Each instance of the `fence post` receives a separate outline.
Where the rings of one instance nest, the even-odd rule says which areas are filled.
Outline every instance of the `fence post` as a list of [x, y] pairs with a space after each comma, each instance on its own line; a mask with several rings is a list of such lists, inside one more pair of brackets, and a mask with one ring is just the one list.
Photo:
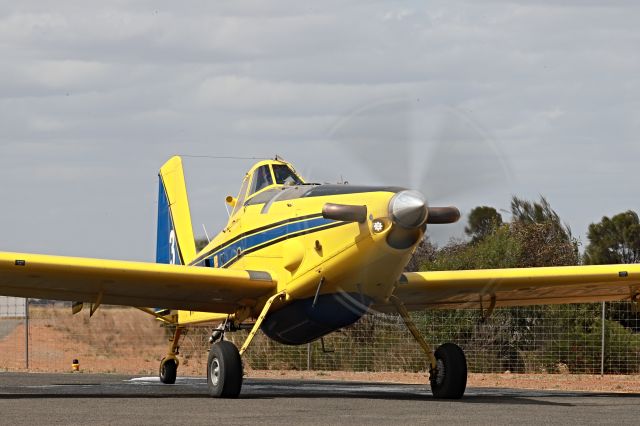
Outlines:
[[29, 370], [29, 299], [25, 297], [25, 366], [26, 370]]
[[605, 303], [607, 303], [603, 301], [602, 303], [601, 324], [601, 377], [605, 376], [604, 375], [605, 343]]
[[311, 369], [311, 343], [308, 343], [307, 346], [307, 370], [310, 371]]

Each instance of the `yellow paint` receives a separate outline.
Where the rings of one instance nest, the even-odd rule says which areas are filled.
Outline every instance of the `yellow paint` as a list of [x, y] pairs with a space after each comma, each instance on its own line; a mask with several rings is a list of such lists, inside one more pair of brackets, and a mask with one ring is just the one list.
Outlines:
[[451, 308], [489, 308], [493, 302], [497, 306], [519, 306], [541, 304], [558, 304], [632, 299], [634, 295], [640, 294], [640, 264], [630, 265], [601, 265], [500, 269], [420, 272], [403, 274], [407, 280], [401, 280], [394, 293], [409, 304], [410, 309], [423, 309], [428, 307]]
[[[20, 253], [0, 252], [0, 294], [18, 297], [30, 297], [54, 300], [68, 300], [93, 303], [102, 291], [102, 304], [142, 307], [161, 306], [170, 309], [181, 309], [233, 313], [238, 310], [238, 301], [245, 299], [257, 299], [265, 295], [270, 296], [277, 285], [273, 279], [253, 280], [247, 271], [226, 269], [202, 268], [186, 266], [150, 263], [67, 257]], [[16, 266], [17, 261], [25, 266]]]
[[[278, 283], [274, 293], [286, 290], [291, 300], [313, 297], [320, 277], [324, 275], [325, 279], [321, 294], [342, 291], [357, 292], [361, 291], [379, 300], [385, 300], [391, 294], [393, 287], [404, 266], [411, 256], [413, 249], [397, 250], [390, 248], [386, 243], [386, 236], [391, 229], [388, 225], [382, 233], [374, 234], [371, 229], [371, 219], [363, 224], [353, 223], [288, 239], [244, 255], [236, 262], [230, 265], [229, 269], [269, 271]], [[261, 166], [276, 164], [288, 165], [284, 162], [269, 160], [257, 163], [246, 175], [237, 200], [244, 200], [242, 204], [238, 204], [223, 231], [218, 235], [196, 256], [196, 261], [213, 249], [254, 230], [287, 220], [292, 220], [292, 225], [310, 215], [319, 215], [325, 203], [367, 205], [369, 215], [375, 219], [381, 218], [388, 223], [388, 204], [394, 192], [376, 192], [292, 199], [273, 202], [264, 214], [265, 204], [245, 205], [250, 200], [268, 190], [281, 190], [284, 186], [273, 184], [251, 195], [250, 190], [254, 171]], [[179, 323], [194, 322], [219, 321], [223, 319], [220, 315], [180, 311]], [[253, 308], [252, 315], [257, 317], [268, 296], [264, 295]], [[212, 264], [224, 264], [217, 256], [212, 256]], [[276, 302], [275, 310], [284, 302]]]
[[298, 268], [301, 264], [304, 259], [305, 253], [305, 248], [302, 242], [298, 239], [291, 239], [284, 242], [282, 250], [283, 252], [283, 267], [293, 274]]
[[188, 199], [181, 158], [177, 156], [174, 156], [162, 166], [159, 173], [166, 191], [173, 220], [179, 247], [186, 265], [193, 260], [195, 256], [195, 244]]
[[180, 310], [178, 313], [178, 322], [181, 324], [197, 324], [211, 322], [221, 322], [227, 319], [228, 314], [222, 314], [212, 313], [193, 311], [189, 311]]

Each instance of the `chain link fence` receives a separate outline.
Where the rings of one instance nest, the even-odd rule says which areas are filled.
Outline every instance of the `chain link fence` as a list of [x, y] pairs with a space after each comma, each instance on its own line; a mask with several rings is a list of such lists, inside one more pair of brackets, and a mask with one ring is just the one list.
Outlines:
[[[19, 364], [25, 368], [29, 368], [29, 350], [27, 330], [28, 326], [27, 321], [28, 317], [27, 312], [28, 306], [25, 299], [19, 298], [0, 296], [0, 358], [4, 358], [5, 353], [12, 354], [5, 360], [0, 360], [0, 367], [15, 367]], [[20, 360], [16, 359], [16, 356], [21, 356]]]
[[[491, 317], [483, 321], [478, 310], [431, 310], [412, 314], [416, 324], [431, 343], [455, 342], [465, 349], [470, 372], [495, 373], [509, 371], [513, 373], [543, 373], [640, 374], [640, 316], [630, 303], [617, 303], [560, 305], [496, 309]], [[0, 370], [70, 371], [72, 359], [79, 359], [83, 371], [140, 374], [156, 374], [160, 360], [166, 352], [172, 330], [145, 314], [132, 308], [102, 307], [91, 319], [86, 311], [74, 316], [68, 304], [30, 304], [27, 310], [24, 299], [0, 298]], [[287, 346], [276, 343], [259, 333], [245, 355], [246, 367], [252, 369], [360, 371], [375, 372], [426, 372], [428, 361], [398, 315], [369, 314], [356, 323], [308, 345]], [[181, 373], [201, 375], [205, 371], [211, 326], [194, 326], [189, 328], [180, 345]], [[239, 346], [246, 336], [246, 332], [230, 333], [226, 336]]]

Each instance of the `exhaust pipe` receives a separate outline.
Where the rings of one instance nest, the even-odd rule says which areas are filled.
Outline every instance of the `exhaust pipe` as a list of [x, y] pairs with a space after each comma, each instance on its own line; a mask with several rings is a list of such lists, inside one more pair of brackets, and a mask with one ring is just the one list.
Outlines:
[[322, 212], [322, 216], [327, 219], [338, 220], [336, 221], [352, 222], [365, 223], [367, 216], [367, 206], [337, 204], [331, 203], [326, 203], [323, 207]]

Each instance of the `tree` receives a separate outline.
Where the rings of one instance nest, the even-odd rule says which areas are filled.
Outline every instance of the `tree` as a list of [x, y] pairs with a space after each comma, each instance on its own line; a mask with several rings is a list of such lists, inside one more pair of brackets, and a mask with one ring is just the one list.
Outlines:
[[557, 224], [553, 222], [529, 223], [513, 222], [510, 227], [512, 236], [518, 243], [519, 251], [517, 259], [517, 267], [571, 266], [579, 264], [580, 259], [577, 240], [564, 232], [559, 231]]
[[640, 262], [640, 223], [638, 215], [633, 211], [630, 210], [623, 213], [619, 213], [611, 218], [604, 216], [600, 222], [589, 224], [588, 233], [589, 244], [585, 251], [584, 258], [584, 262], [588, 264], [605, 264], [636, 263]]
[[577, 265], [580, 261], [576, 243], [573, 239], [567, 239], [564, 235], [554, 231], [555, 224], [549, 223], [524, 223], [514, 222], [502, 226], [476, 243], [468, 243], [457, 241], [452, 242], [437, 251], [433, 257], [422, 264], [428, 270], [451, 270], [528, 267]]
[[407, 272], [415, 272], [421, 270], [423, 266], [426, 262], [430, 262], [434, 260], [436, 255], [436, 246], [432, 244], [428, 237], [426, 234], [421, 242], [420, 242], [408, 264], [406, 265], [405, 270]]
[[196, 252], [200, 252], [203, 248], [205, 248], [209, 241], [208, 241], [206, 237], [200, 237], [195, 239], [196, 251]]
[[435, 252], [421, 264], [428, 270], [450, 270], [554, 266], [577, 265], [580, 261], [576, 241], [571, 235], [569, 227], [563, 224], [559, 216], [551, 207], [545, 198], [541, 197], [539, 202], [530, 202], [514, 196], [512, 202], [513, 222], [496, 226], [502, 219], [499, 213], [492, 207], [481, 206], [473, 209], [470, 214], [469, 226], [464, 231], [473, 238], [470, 244], [463, 241], [453, 241]]
[[540, 202], [532, 202], [521, 199], [514, 195], [511, 202], [512, 221], [526, 224], [535, 223], [549, 223], [552, 225], [550, 230], [559, 233], [568, 240], [572, 240], [572, 235], [570, 227], [566, 224], [562, 222], [558, 214], [551, 207], [549, 203], [544, 196], [540, 196]]
[[[600, 222], [590, 224], [588, 231], [589, 244], [586, 249], [582, 261], [587, 264], [607, 264], [640, 263], [640, 224], [638, 215], [630, 210], [616, 215], [611, 218], [604, 216]], [[640, 315], [629, 302], [608, 302], [606, 315], [609, 320], [615, 318], [615, 321], [637, 333], [640, 329], [639, 325]]]
[[473, 242], [477, 242], [483, 239], [488, 235], [494, 232], [503, 222], [502, 217], [495, 208], [486, 206], [479, 206], [471, 210], [468, 219], [468, 224], [465, 228], [465, 233], [470, 236]]

